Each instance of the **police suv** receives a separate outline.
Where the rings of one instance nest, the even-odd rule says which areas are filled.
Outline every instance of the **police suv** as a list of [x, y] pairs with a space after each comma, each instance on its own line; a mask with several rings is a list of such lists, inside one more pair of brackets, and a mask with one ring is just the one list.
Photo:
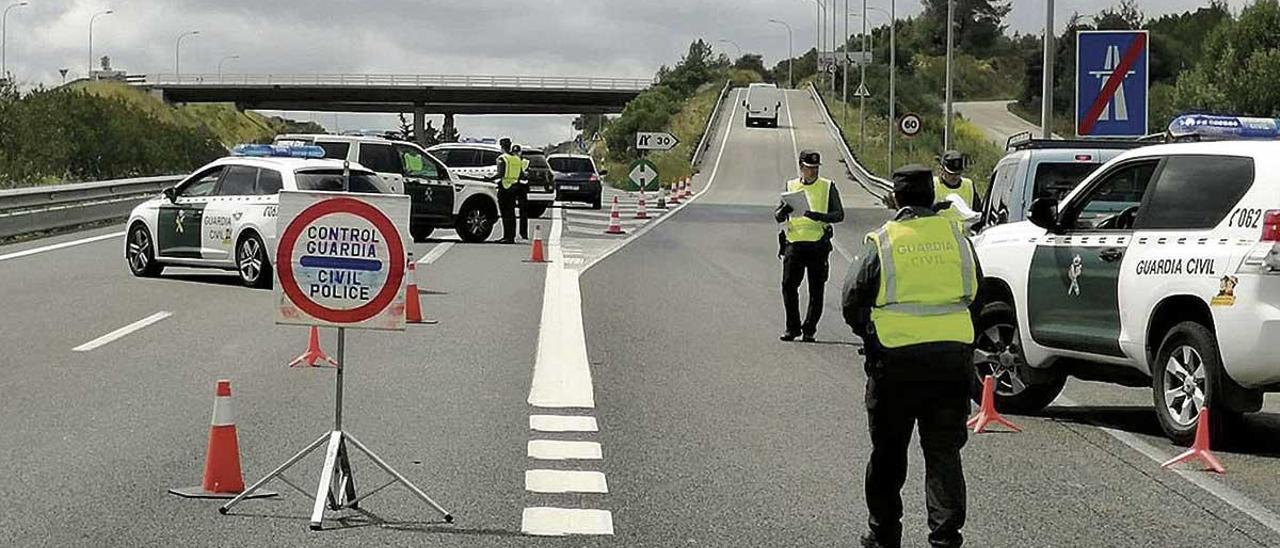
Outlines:
[[1179, 142], [1129, 150], [1103, 165], [1061, 199], [1046, 196], [1032, 201], [1027, 221], [992, 227], [973, 238], [990, 301], [979, 314], [975, 359], [979, 378], [990, 373], [997, 378], [997, 403], [1004, 409], [1027, 412], [1045, 407], [1061, 392], [1067, 376], [1151, 388], [1159, 422], [1168, 437], [1183, 443], [1193, 437], [1200, 408], [1214, 409], [1217, 427], [1226, 415], [1259, 411], [1264, 393], [1280, 391], [1280, 356], [1271, 345], [1280, 338], [1280, 143], [1275, 121], [1198, 116], [1177, 118], [1169, 131], [1175, 141], [1250, 135], [1221, 128], [1268, 124], [1272, 141]]
[[349, 181], [349, 191], [360, 193], [391, 193], [374, 172], [353, 163], [345, 176], [343, 161], [323, 159], [324, 150], [318, 147], [289, 147], [266, 145], [241, 145], [228, 157], [217, 160], [201, 168], [159, 197], [147, 201], [134, 208], [127, 222], [125, 256], [129, 269], [135, 276], [146, 277], [159, 276], [166, 266], [203, 267], [236, 271], [244, 285], [252, 287], [271, 287], [276, 245], [279, 190], [344, 191], [344, 182]]

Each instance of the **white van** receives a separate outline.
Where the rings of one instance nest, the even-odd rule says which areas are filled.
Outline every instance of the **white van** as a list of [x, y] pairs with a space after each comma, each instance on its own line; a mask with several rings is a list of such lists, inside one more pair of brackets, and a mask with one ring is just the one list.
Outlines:
[[750, 127], [757, 124], [761, 124], [776, 128], [778, 124], [779, 111], [782, 105], [780, 90], [773, 84], [753, 83], [748, 86], [747, 98], [742, 105], [747, 108], [746, 119], [746, 126]]

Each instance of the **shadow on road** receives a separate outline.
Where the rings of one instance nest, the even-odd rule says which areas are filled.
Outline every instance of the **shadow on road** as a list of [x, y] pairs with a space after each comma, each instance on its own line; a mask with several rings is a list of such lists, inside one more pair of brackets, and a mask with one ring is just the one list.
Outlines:
[[[1042, 411], [1039, 416], [1053, 420], [1085, 425], [1109, 428], [1136, 434], [1164, 438], [1165, 434], [1159, 424], [1153, 408], [1146, 406], [1075, 406], [1071, 407], [1051, 406]], [[1275, 458], [1280, 458], [1280, 413], [1252, 413], [1240, 417], [1223, 419], [1217, 415], [1214, 419], [1231, 421], [1225, 426], [1225, 434], [1212, 440], [1213, 450], [1221, 452]]]

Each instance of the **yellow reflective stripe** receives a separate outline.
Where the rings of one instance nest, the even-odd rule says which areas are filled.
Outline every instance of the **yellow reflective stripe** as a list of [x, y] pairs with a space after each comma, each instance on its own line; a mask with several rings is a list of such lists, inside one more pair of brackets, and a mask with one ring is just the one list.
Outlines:
[[967, 310], [970, 304], [969, 299], [967, 298], [962, 302], [937, 305], [914, 304], [908, 303], [895, 303], [887, 304], [879, 308], [884, 310], [906, 314], [914, 316], [938, 316], [968, 311]]
[[888, 224], [876, 232], [875, 236], [878, 240], [881, 263], [881, 271], [880, 275], [884, 303], [892, 303], [897, 301], [896, 288], [896, 269], [892, 252], [892, 246], [888, 231]]
[[968, 300], [977, 294], [974, 287], [974, 282], [976, 278], [973, 258], [971, 249], [960, 230], [959, 225], [955, 223], [951, 223], [950, 225], [958, 246], [961, 258], [961, 269], [963, 293]]

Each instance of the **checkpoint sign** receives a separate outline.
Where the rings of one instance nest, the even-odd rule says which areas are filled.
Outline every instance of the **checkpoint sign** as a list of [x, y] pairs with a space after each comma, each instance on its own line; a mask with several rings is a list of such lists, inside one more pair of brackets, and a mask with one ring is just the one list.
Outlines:
[[1076, 82], [1076, 132], [1079, 137], [1138, 137], [1148, 134], [1148, 84], [1149, 44], [1147, 30], [1130, 31], [1081, 31], [1077, 35]]
[[403, 195], [356, 195], [344, 193], [281, 191], [280, 198], [276, 258], [276, 323], [403, 331], [405, 315], [406, 250], [409, 198]]

